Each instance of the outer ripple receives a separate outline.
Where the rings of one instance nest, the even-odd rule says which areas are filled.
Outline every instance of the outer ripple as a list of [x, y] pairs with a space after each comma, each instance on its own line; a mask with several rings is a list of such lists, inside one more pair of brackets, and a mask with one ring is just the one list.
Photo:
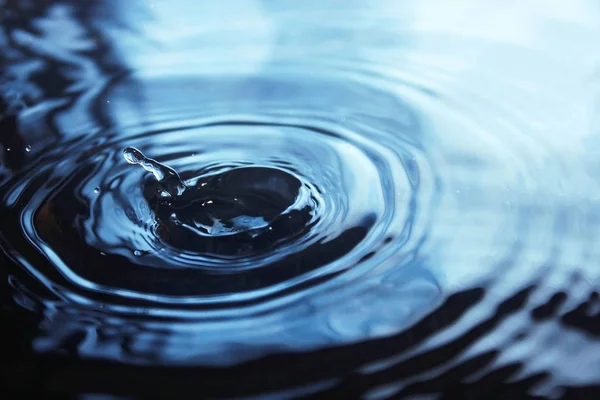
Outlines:
[[[84, 332], [89, 338], [78, 345], [78, 353], [143, 363], [231, 363], [284, 348], [301, 350], [384, 335], [406, 327], [433, 304], [439, 294], [438, 284], [420, 253], [435, 196], [436, 180], [420, 146], [418, 118], [400, 99], [363, 84], [352, 87], [330, 77], [311, 78], [298, 85], [290, 74], [273, 77], [210, 79], [212, 90], [191, 94], [183, 88], [190, 83], [202, 88], [210, 83], [197, 78], [190, 81], [146, 81], [144, 110], [149, 119], [140, 125], [136, 115], [126, 114], [104, 140], [90, 142], [86, 136], [50, 150], [3, 186], [3, 220], [23, 232], [23, 236], [1, 238], [15, 260], [24, 266], [53, 294], [43, 299], [48, 316], [43, 337], [34, 342], [39, 351], [58, 351], [67, 338]], [[179, 171], [183, 180], [240, 166], [276, 167], [298, 178], [303, 187], [301, 203], [313, 210], [303, 230], [280, 240], [275, 247], [235, 257], [203, 254], [170, 247], [157, 233], [156, 219], [143, 194], [153, 178], [123, 162], [121, 152], [130, 145]], [[168, 97], [203, 105], [200, 109], [190, 109], [161, 100]], [[371, 107], [351, 108], [367, 102], [395, 115], [364, 114]], [[121, 97], [119, 86], [109, 95], [118, 112]], [[254, 88], [274, 88], [271, 97], [260, 96]], [[234, 87], [245, 95], [228, 102]], [[122, 340], [132, 341], [129, 347], [118, 346]], [[337, 104], [336, 110], [327, 109], [324, 104]], [[164, 90], [181, 90], [165, 96]]]

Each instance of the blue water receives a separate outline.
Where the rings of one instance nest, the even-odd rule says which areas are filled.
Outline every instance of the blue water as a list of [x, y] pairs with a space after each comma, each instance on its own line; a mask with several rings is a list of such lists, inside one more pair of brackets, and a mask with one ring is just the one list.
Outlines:
[[[0, 231], [3, 325], [12, 327], [2, 347], [21, 351], [5, 362], [7, 373], [51, 391], [129, 394], [162, 390], [151, 381], [165, 379], [165, 392], [188, 385], [184, 374], [212, 377], [204, 388], [217, 396], [272, 395], [276, 398], [320, 392], [382, 398], [419, 393], [498, 393], [499, 389], [553, 398], [597, 383], [600, 378], [598, 209], [600, 200], [600, 48], [600, 6], [595, 0], [510, 2], [478, 1], [278, 1], [238, 0], [215, 2], [131, 0], [45, 2], [4, 0], [0, 30]], [[61, 365], [39, 379], [14, 368], [31, 359]], [[156, 376], [139, 385], [126, 376]], [[100, 375], [107, 385], [90, 383]]]

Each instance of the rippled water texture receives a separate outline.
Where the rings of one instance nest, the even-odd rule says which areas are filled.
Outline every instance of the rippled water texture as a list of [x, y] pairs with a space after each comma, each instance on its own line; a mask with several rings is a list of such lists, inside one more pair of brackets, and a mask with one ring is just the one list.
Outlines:
[[456, 395], [524, 394], [552, 397], [593, 391], [600, 378], [600, 227], [600, 47], [600, 5], [595, 1], [297, 1], [20, 1], [0, 0], [0, 176], [1, 316], [8, 338], [2, 342], [3, 375], [17, 386], [78, 393], [154, 394], [199, 393], [226, 396], [271, 394], [277, 397], [314, 393], [375, 398], [423, 393]]

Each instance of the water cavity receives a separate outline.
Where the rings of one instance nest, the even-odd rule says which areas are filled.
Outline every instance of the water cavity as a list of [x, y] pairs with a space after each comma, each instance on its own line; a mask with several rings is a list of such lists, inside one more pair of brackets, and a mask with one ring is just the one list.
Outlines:
[[552, 398], [593, 393], [600, 378], [599, 281], [600, 117], [598, 90], [600, 9], [594, 0], [499, 5], [492, 1], [388, 1], [302, 2], [238, 0], [220, 2], [166, 1], [8, 1], [1, 2], [0, 49], [0, 316], [6, 337], [0, 344], [3, 378], [16, 388], [73, 394], [107, 394], [176, 397], [193, 393], [214, 397], [326, 395], [330, 398], [376, 398], [445, 394], [459, 398], [501, 393]]

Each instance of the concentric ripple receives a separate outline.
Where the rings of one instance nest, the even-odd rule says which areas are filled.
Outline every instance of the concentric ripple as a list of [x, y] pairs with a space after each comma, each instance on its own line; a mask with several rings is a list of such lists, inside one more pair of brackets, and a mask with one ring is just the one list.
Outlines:
[[[553, 397], [568, 385], [598, 382], [600, 361], [595, 323], [599, 272], [597, 208], [600, 199], [597, 77], [600, 10], [587, 0], [533, 7], [514, 4], [502, 9], [482, 0], [480, 10], [470, 2], [343, 2], [294, 2], [243, 0], [228, 2], [109, 2], [112, 7], [100, 7], [97, 2], [14, 4], [2, 32], [0, 139], [0, 246], [6, 258], [7, 306], [1, 309], [26, 311], [37, 318], [30, 345], [36, 353], [68, 355], [79, 360], [106, 360], [137, 365], [203, 369], [221, 395], [261, 394], [301, 387], [329, 391], [338, 382], [376, 397], [436, 391], [454, 377], [470, 388], [491, 381], [522, 382], [532, 392]], [[261, 367], [279, 379], [230, 383], [237, 367], [252, 378]]]
[[[206, 344], [194, 346], [192, 360], [201, 363], [228, 362], [223, 354], [210, 355], [216, 344], [227, 347], [240, 340], [267, 351], [269, 346], [317, 347], [331, 341], [331, 332], [342, 330], [349, 339], [371, 325], [378, 334], [398, 328], [419, 315], [421, 307], [437, 297], [438, 287], [430, 273], [413, 266], [434, 197], [435, 178], [414, 137], [418, 129], [410, 110], [393, 96], [387, 100], [404, 118], [384, 132], [345, 116], [343, 124], [336, 113], [313, 111], [309, 100], [324, 89], [340, 104], [361, 102], [355, 88], [347, 88], [333, 78], [320, 77], [297, 85], [283, 71], [278, 80], [269, 76], [269, 85], [277, 85], [286, 97], [300, 90], [293, 104], [271, 97], [268, 104], [257, 97], [246, 99], [236, 114], [202, 117], [220, 104], [220, 98], [207, 99], [189, 122], [181, 112], [177, 122], [151, 122], [154, 127], [131, 125], [90, 144], [87, 136], [51, 150], [32, 163], [32, 170], [24, 170], [4, 186], [5, 219], [23, 227], [23, 239], [4, 237], [5, 245], [15, 247], [15, 257], [77, 312], [95, 309], [97, 329], [105, 329], [105, 318], [139, 319], [144, 314], [146, 334], [158, 340], [166, 329], [172, 332], [161, 350], [161, 362], [182, 362], [180, 351], [191, 351], [179, 343], [190, 335]], [[324, 316], [314, 312], [321, 302], [336, 308], [335, 303], [370, 289], [374, 284], [389, 288], [375, 292], [373, 301], [384, 302], [400, 290], [408, 302], [404, 311], [373, 316], [370, 310], [340, 325], [336, 320], [347, 311], [327, 316], [331, 323], [315, 323]], [[61, 340], [54, 329], [50, 336], [37, 342], [40, 349], [51, 349]], [[151, 356], [141, 350], [117, 356], [142, 362]], [[273, 342], [273, 328], [287, 333], [282, 343]], [[96, 343], [79, 350], [90, 355], [102, 351]], [[147, 88], [147, 99], [152, 99], [152, 90], [165, 88], [160, 80]], [[224, 88], [239, 84], [237, 77], [220, 80]], [[118, 108], [118, 85], [110, 98]], [[246, 358], [241, 351], [230, 355], [234, 360]], [[245, 84], [265, 85], [262, 77]], [[253, 327], [250, 332], [239, 330], [240, 323]], [[130, 340], [148, 341], [144, 335], [135, 335]], [[219, 331], [218, 337], [202, 333]], [[227, 96], [226, 89], [216, 93]]]

